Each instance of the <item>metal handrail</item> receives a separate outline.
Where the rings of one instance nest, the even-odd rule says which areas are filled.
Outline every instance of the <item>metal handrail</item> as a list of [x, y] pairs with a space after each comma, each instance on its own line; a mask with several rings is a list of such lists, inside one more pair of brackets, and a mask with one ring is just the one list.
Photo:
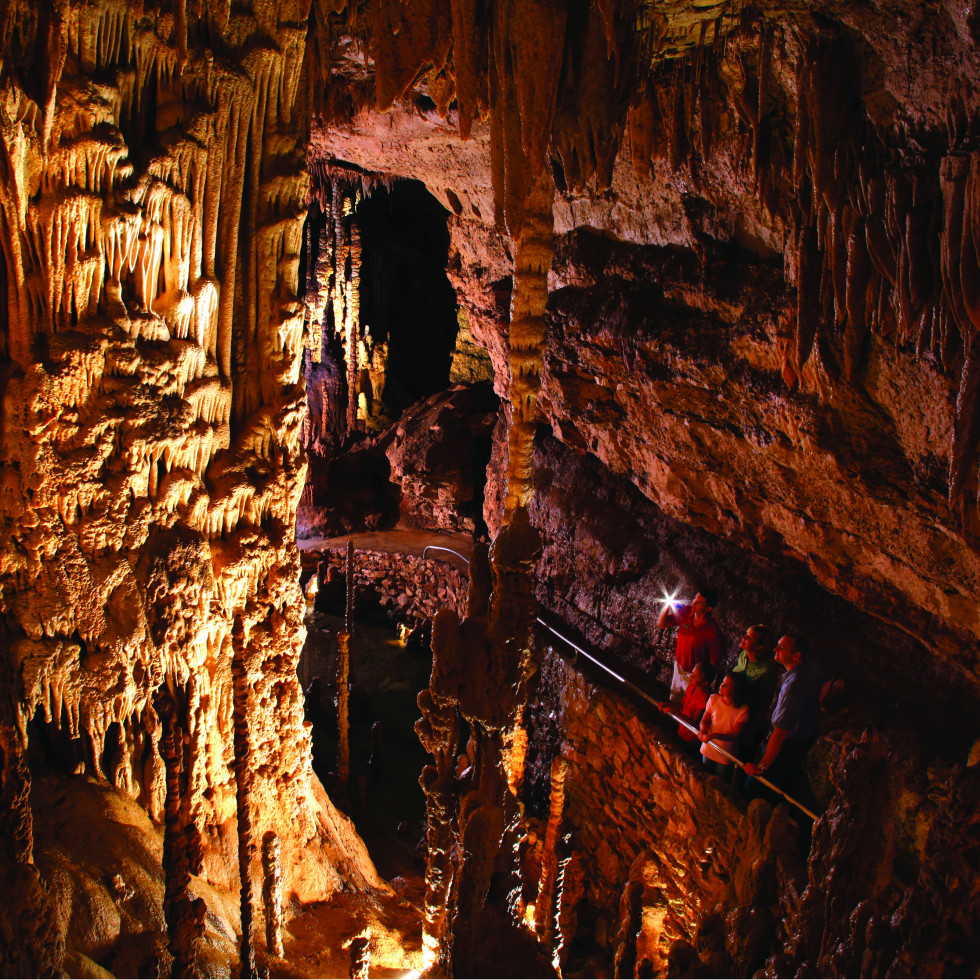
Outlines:
[[[536, 621], [563, 642], [629, 688], [633, 692], [676, 721], [683, 727], [697, 735], [701, 731], [698, 727], [690, 723], [685, 717], [662, 705], [639, 687], [590, 654], [571, 640], [560, 633], [539, 616]], [[760, 775], [751, 777], [778, 794], [814, 821], [818, 819], [817, 815], [777, 786]], [[707, 743], [744, 771], [745, 764], [721, 745], [709, 738]]]
[[441, 546], [429, 545], [423, 549], [422, 559], [426, 559], [426, 555], [429, 550], [436, 550], [448, 552], [456, 556], [469, 565], [470, 561], [466, 556], [452, 549]]
[[[639, 687], [619, 674], [568, 638], [564, 636], [542, 618], [536, 616], [536, 621], [560, 640], [610, 675], [664, 714], [676, 721], [680, 725], [696, 735], [700, 735], [700, 729], [691, 723], [683, 716], [654, 699]], [[815, 822], [819, 816], [762, 775], [755, 775], [751, 777], [776, 793]], [[706, 742], [745, 772], [745, 763], [729, 752], [720, 744], [709, 738]], [[469, 565], [469, 559], [455, 550], [440, 546], [428, 545], [423, 550], [423, 560], [429, 550], [439, 550], [454, 554]]]

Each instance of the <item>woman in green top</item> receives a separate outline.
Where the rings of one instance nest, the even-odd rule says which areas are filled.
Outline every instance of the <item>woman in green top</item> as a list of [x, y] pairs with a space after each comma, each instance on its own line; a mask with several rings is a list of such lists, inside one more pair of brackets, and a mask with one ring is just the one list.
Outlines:
[[768, 731], [773, 698], [778, 685], [779, 667], [769, 658], [770, 631], [762, 625], [752, 625], [745, 633], [740, 644], [740, 653], [733, 671], [744, 675], [746, 684], [746, 702], [750, 711], [749, 722], [743, 727], [739, 747], [739, 757], [746, 761], [751, 761]]

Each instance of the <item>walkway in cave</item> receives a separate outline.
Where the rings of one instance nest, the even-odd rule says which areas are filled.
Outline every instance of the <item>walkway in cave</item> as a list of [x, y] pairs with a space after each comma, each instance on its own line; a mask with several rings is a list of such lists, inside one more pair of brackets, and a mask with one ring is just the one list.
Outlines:
[[438, 547], [451, 550], [464, 556], [467, 563], [472, 553], [473, 543], [471, 535], [461, 533], [453, 534], [415, 528], [402, 523], [391, 529], [357, 533], [326, 538], [297, 539], [297, 544], [306, 562], [310, 553], [345, 547], [348, 540], [352, 541], [356, 550], [365, 550], [421, 557], [426, 547]]
[[[657, 702], [668, 700], [669, 690], [660, 680], [655, 680], [638, 668], [608, 652], [601, 652], [592, 647], [569, 626], [546, 614], [539, 618], [538, 628], [541, 642], [554, 646], [562, 657], [571, 661], [597, 684], [622, 695], [636, 707], [639, 716], [674, 735], [679, 722], [652, 706]], [[346, 547], [347, 541], [353, 541], [355, 551], [372, 551], [395, 555], [423, 556], [427, 548], [442, 549], [428, 556], [446, 561], [458, 568], [465, 567], [472, 553], [473, 544], [469, 535], [440, 533], [401, 525], [394, 529], [363, 533], [326, 539], [310, 539], [298, 542], [306, 565], [312, 566], [314, 553]], [[399, 848], [382, 834], [377, 835], [377, 844], [395, 863], [392, 867], [408, 867], [410, 862], [397, 859]], [[808, 792], [796, 805], [805, 812], [818, 805]], [[339, 619], [333, 629], [343, 626]], [[421, 681], [422, 688], [427, 684], [427, 678]]]

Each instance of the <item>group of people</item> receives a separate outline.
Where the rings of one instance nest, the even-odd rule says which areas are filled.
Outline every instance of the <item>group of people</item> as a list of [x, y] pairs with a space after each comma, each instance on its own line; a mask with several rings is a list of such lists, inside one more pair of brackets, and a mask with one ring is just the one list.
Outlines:
[[735, 766], [717, 746], [745, 762], [745, 795], [775, 797], [756, 777], [764, 776], [765, 780], [793, 795], [802, 774], [803, 760], [816, 739], [818, 709], [830, 686], [831, 678], [821, 663], [810, 655], [805, 637], [790, 632], [782, 636], [769, 657], [772, 634], [764, 625], [749, 626], [741, 640], [739, 656], [733, 667], [719, 675], [724, 657], [724, 637], [712, 615], [718, 594], [705, 588], [688, 605], [666, 601], [658, 621], [658, 628], [678, 627], [669, 706], [698, 728], [697, 735], [680, 725], [679, 736], [692, 743], [700, 740], [702, 762], [705, 768], [724, 778], [731, 778]]

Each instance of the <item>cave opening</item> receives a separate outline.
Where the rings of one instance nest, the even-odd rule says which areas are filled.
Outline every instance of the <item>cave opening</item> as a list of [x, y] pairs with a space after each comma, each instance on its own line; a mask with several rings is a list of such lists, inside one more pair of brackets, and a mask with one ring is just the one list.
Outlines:
[[374, 395], [382, 401], [387, 416], [396, 420], [407, 407], [431, 395], [444, 391], [449, 385], [453, 351], [458, 330], [456, 294], [446, 275], [450, 237], [446, 222], [447, 212], [419, 180], [401, 180], [380, 186], [361, 201], [356, 214], [362, 241], [361, 282], [361, 317], [375, 344], [387, 344], [387, 369], [382, 390]]

